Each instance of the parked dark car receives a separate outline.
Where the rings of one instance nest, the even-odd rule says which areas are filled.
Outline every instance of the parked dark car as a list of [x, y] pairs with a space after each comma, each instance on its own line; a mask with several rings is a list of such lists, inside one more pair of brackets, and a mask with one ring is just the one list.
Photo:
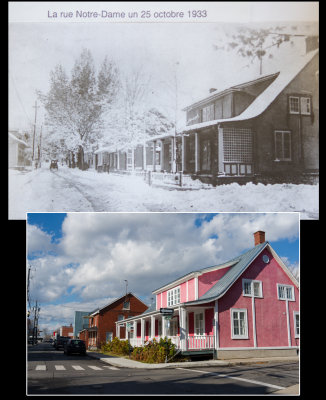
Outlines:
[[51, 160], [50, 166], [50, 170], [54, 169], [58, 170], [58, 164], [57, 160]]
[[71, 338], [69, 337], [60, 336], [56, 338], [55, 344], [54, 346], [56, 350], [60, 349], [60, 348], [64, 349], [64, 346], [66, 342]]
[[86, 355], [86, 346], [84, 341], [79, 339], [70, 339], [65, 343], [64, 350], [64, 354], [68, 355], [73, 353], [77, 353], [82, 355]]

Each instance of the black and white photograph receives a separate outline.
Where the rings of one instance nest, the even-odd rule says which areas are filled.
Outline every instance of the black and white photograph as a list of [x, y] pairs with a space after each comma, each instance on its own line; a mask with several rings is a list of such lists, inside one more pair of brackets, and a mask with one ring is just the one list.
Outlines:
[[89, 2], [9, 2], [9, 171], [9, 219], [25, 220], [28, 212], [300, 212], [301, 219], [319, 219], [319, 27], [317, 2], [192, 2], [188, 4], [175, 2], [139, 3]]

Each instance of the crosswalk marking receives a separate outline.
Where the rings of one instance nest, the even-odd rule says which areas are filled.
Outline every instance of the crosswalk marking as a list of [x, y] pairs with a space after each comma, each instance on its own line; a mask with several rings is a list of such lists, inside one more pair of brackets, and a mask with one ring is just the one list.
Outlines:
[[85, 370], [85, 369], [78, 365], [72, 365], [72, 367], [76, 370]]
[[[40, 371], [45, 371], [47, 370], [47, 366], [45, 365], [36, 365], [35, 370]], [[75, 370], [85, 371], [85, 368], [79, 365], [71, 365], [71, 367]], [[58, 370], [66, 370], [66, 367], [63, 365], [55, 365], [55, 369]], [[91, 365], [86, 366], [94, 370], [103, 370], [103, 368]], [[104, 367], [113, 370], [119, 370], [119, 368], [112, 366], [106, 365], [102, 367]]]
[[113, 370], [119, 370], [119, 368], [112, 366], [105, 366], [105, 367], [110, 369]]
[[46, 370], [46, 365], [37, 365], [35, 369], [36, 370]]
[[90, 368], [94, 370], [101, 370], [103, 369], [96, 366], [87, 366]]

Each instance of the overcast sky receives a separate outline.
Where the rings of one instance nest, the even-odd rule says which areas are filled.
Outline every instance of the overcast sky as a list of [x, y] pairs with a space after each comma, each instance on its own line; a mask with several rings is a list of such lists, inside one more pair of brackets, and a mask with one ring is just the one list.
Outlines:
[[153, 290], [191, 271], [225, 262], [254, 246], [253, 232], [264, 229], [268, 241], [287, 265], [299, 267], [299, 219], [297, 213], [269, 214], [208, 214], [132, 213], [128, 214], [114, 213], [106, 213], [28, 214], [27, 229], [28, 263], [31, 267], [31, 278], [30, 283], [32, 306], [37, 299], [42, 308], [39, 322], [41, 326], [53, 329], [73, 322], [73, 311], [90, 311], [109, 302], [125, 293], [127, 280], [129, 290], [149, 305]]
[[[220, 46], [225, 43], [227, 33], [232, 32], [233, 27], [232, 23], [250, 23], [250, 27], [266, 27], [266, 20], [277, 22], [288, 21], [318, 21], [318, 3], [300, 2], [233, 2], [199, 3], [201, 8], [206, 7], [209, 11], [210, 18], [196, 22], [174, 22], [164, 23], [160, 21], [144, 23], [135, 22], [111, 23], [107, 21], [79, 22], [47, 21], [46, 14], [48, 9], [70, 8], [96, 9], [96, 5], [101, 8], [109, 5], [112, 9], [114, 3], [43, 2], [23, 3], [11, 2], [9, 18], [9, 128], [30, 129], [35, 117], [33, 106], [36, 99], [36, 89], [47, 93], [50, 73], [57, 64], [61, 64], [69, 75], [76, 59], [84, 48], [88, 48], [92, 54], [97, 69], [106, 55], [114, 61], [122, 72], [141, 68], [150, 86], [148, 104], [162, 107], [162, 111], [173, 115], [176, 103], [179, 121], [185, 120], [181, 108], [208, 94], [209, 88], [213, 87], [220, 90], [234, 83], [240, 83], [257, 77], [259, 69], [258, 63], [248, 65], [248, 61], [234, 53], [217, 50], [213, 45]], [[165, 2], [156, 3], [155, 7], [168, 8], [185, 8], [187, 3]], [[264, 73], [274, 72], [281, 66], [277, 62], [274, 66], [270, 59], [268, 65], [264, 65]], [[43, 123], [44, 110], [39, 108], [37, 118], [37, 124]], [[277, 60], [283, 60], [288, 51], [285, 45]], [[120, 2], [118, 8], [129, 3]], [[154, 3], [146, 3], [147, 8]], [[144, 6], [139, 2], [138, 7]], [[196, 3], [191, 3], [194, 8]]]

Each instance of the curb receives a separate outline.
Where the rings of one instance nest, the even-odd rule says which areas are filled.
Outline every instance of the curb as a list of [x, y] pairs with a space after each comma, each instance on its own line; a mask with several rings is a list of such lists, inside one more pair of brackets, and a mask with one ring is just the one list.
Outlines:
[[111, 356], [106, 356], [100, 353], [92, 352], [87, 351], [87, 355], [114, 366], [122, 368], [129, 368], [152, 369], [175, 368], [179, 367], [186, 368], [203, 367], [226, 366], [239, 365], [262, 364], [266, 364], [271, 362], [294, 361], [299, 361], [299, 357], [283, 357], [267, 358], [245, 359], [223, 360], [197, 361], [188, 362], [152, 364], [143, 363], [138, 361]]

